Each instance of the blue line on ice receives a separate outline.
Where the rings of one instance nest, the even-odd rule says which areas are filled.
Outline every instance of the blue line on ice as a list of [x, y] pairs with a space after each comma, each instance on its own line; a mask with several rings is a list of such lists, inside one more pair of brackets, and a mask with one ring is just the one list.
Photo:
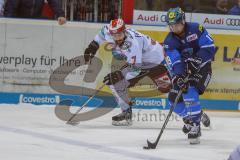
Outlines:
[[113, 148], [95, 144], [87, 143], [82, 141], [70, 139], [62, 137], [44, 134], [17, 128], [8, 127], [4, 126], [0, 126], [0, 130], [2, 131], [25, 135], [32, 136], [36, 138], [44, 139], [45, 140], [63, 143], [70, 145], [78, 146], [96, 150], [102, 152], [110, 153], [115, 154], [119, 154], [123, 156], [130, 157], [137, 159], [148, 160], [170, 160], [168, 159], [163, 159], [161, 158], [148, 155], [145, 155], [140, 153], [132, 152], [124, 150]]

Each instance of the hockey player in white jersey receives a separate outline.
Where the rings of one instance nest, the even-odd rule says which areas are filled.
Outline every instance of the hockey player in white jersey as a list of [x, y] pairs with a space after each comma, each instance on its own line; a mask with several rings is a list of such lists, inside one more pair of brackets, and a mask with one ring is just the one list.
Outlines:
[[115, 58], [123, 60], [126, 62], [126, 65], [121, 69], [108, 74], [104, 78], [103, 82], [110, 87], [115, 98], [122, 111], [121, 113], [117, 115], [112, 117], [112, 125], [127, 125], [132, 123], [132, 114], [131, 101], [128, 95], [128, 88], [132, 87], [141, 79], [146, 76], [152, 79], [155, 84], [157, 89], [162, 93], [168, 93], [171, 87], [171, 83], [168, 72], [164, 64], [165, 63], [164, 56], [163, 47], [157, 42], [153, 40], [149, 37], [137, 31], [132, 29], [126, 28], [123, 19], [113, 19], [109, 25], [105, 25], [86, 49], [84, 55], [85, 62], [88, 63], [95, 55], [99, 47], [99, 45], [105, 42], [113, 44], [112, 54]]

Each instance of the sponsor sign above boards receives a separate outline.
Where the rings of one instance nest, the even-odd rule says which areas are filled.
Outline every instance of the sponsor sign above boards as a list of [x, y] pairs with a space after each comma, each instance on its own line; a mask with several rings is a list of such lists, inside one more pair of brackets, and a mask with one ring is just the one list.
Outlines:
[[[228, 15], [209, 14], [193, 13], [186, 13], [186, 21], [191, 22], [196, 22], [202, 24], [207, 28], [218, 29], [230, 29], [239, 30], [240, 28], [240, 16]], [[166, 16], [167, 12], [154, 11], [134, 10], [133, 24], [149, 25], [153, 25], [166, 26]]]

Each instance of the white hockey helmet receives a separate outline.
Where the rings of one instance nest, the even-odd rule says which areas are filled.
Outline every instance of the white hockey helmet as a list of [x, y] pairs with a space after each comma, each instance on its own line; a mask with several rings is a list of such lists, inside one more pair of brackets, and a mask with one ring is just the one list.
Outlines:
[[126, 29], [125, 24], [123, 20], [119, 18], [120, 19], [117, 19], [111, 20], [109, 27], [109, 30], [110, 34], [115, 34], [120, 33], [124, 31]]

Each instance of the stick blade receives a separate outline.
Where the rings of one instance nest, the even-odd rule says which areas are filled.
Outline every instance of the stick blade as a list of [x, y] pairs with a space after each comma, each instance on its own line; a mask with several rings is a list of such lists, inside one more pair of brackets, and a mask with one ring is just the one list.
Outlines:
[[79, 122], [69, 121], [67, 121], [66, 124], [69, 125], [75, 126], [79, 124]]
[[144, 146], [143, 149], [155, 149], [156, 147], [156, 143], [151, 143], [148, 139], [147, 142], [147, 146]]

